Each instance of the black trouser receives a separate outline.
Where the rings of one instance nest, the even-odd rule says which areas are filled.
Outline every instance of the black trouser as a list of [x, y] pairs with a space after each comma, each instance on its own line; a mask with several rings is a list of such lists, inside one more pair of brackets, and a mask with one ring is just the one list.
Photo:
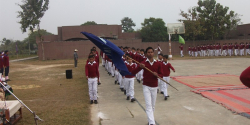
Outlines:
[[74, 61], [75, 67], [77, 67], [77, 60], [75, 58]]
[[5, 76], [8, 76], [9, 72], [9, 66], [5, 67]]
[[1, 68], [0, 71], [1, 74], [3, 75], [4, 68]]

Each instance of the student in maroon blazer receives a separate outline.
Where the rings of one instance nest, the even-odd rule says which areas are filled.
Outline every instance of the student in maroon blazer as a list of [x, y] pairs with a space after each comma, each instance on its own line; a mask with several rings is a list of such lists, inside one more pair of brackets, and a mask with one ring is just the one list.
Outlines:
[[3, 65], [4, 61], [3, 63], [3, 56], [2, 58], [3, 55], [1, 51], [0, 52], [0, 72], [2, 75], [3, 77], [3, 73], [4, 69], [3, 70], [4, 67], [4, 63]]
[[6, 81], [10, 81], [9, 76], [8, 78], [9, 70], [9, 63], [8, 50], [6, 50], [4, 54], [3, 61], [4, 68], [5, 72], [5, 79]]
[[250, 66], [242, 72], [240, 76], [240, 79], [242, 83], [246, 86], [250, 88]]
[[99, 64], [98, 65], [96, 61], [93, 60], [95, 60], [95, 56], [94, 55], [90, 55], [88, 58], [88, 63], [86, 63], [85, 68], [85, 72], [86, 78], [88, 81], [89, 93], [90, 99], [90, 101], [91, 99], [90, 104], [96, 103], [95, 104], [99, 103], [97, 101], [97, 83], [99, 83], [99, 68], [98, 70]]
[[[131, 72], [134, 74], [138, 73], [140, 70], [144, 69], [143, 78], [143, 91], [146, 104], [146, 112], [148, 119], [149, 124], [155, 124], [154, 113], [155, 105], [157, 94], [158, 81], [157, 76], [163, 77], [162, 64], [154, 59], [154, 50], [152, 47], [148, 47], [146, 50], [147, 59], [145, 61], [141, 62], [140, 66], [139, 66]], [[145, 70], [145, 67], [151, 70], [154, 73], [152, 73], [147, 70]]]

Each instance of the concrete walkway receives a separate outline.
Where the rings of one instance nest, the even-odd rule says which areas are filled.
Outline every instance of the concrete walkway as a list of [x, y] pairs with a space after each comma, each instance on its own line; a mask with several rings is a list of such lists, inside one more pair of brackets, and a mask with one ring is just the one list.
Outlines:
[[[215, 103], [210, 100], [205, 98], [199, 95], [189, 91], [193, 89], [186, 86], [171, 79], [170, 83], [180, 91], [177, 91], [170, 87], [168, 89], [170, 97], [166, 102], [162, 94], [158, 94], [157, 99], [155, 113], [155, 118], [157, 123], [161, 125], [226, 125], [224, 124], [233, 125], [246, 125], [250, 123], [250, 119], [233, 113], [222, 106]], [[135, 97], [139, 103], [135, 102], [131, 103], [132, 102], [126, 100], [126, 96], [120, 91], [119, 86], [114, 84], [114, 78], [113, 78], [107, 74], [104, 68], [100, 66], [100, 72], [101, 80], [102, 84], [98, 88], [99, 102], [96, 106], [94, 103], [91, 107], [91, 111], [92, 119], [94, 125], [147, 125], [147, 118], [146, 114], [143, 109], [139, 104], [140, 103], [145, 108], [145, 103], [142, 90], [142, 85], [135, 81]], [[192, 60], [174, 60], [170, 61], [170, 62], [176, 70], [176, 73], [171, 72], [171, 76], [182, 76], [203, 75], [207, 75], [219, 73], [224, 73], [231, 74], [239, 76], [242, 71], [249, 66], [250, 62], [250, 58], [227, 58], [225, 59], [214, 59]]]
[[34, 59], [38, 58], [38, 56], [34, 56], [36, 57], [31, 57], [19, 59], [11, 60], [8, 62], [14, 62], [27, 60]]

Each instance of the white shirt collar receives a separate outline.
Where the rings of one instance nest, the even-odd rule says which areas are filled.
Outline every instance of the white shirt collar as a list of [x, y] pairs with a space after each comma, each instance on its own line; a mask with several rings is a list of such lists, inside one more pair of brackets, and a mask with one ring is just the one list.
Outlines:
[[153, 63], [154, 65], [154, 62], [156, 62], [155, 58], [154, 60], [153, 58], [153, 62], [152, 61], [151, 63], [147, 57], [146, 62], [148, 61], [152, 67]]
[[163, 59], [160, 60], [159, 58], [158, 61], [163, 61]]
[[168, 64], [168, 60], [167, 62], [163, 62], [164, 65], [167, 65]]
[[89, 62], [87, 63], [91, 65], [92, 65], [97, 62], [94, 61], [93, 63]]

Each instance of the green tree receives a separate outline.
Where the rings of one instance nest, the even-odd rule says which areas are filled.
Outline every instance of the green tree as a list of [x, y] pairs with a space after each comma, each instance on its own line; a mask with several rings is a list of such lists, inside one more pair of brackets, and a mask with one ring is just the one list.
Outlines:
[[88, 21], [83, 24], [81, 24], [81, 26], [90, 25], [96, 25], [98, 24], [94, 21]]
[[17, 17], [22, 19], [18, 22], [21, 24], [21, 28], [22, 32], [26, 32], [27, 27], [31, 31], [32, 33], [36, 26], [37, 27], [40, 40], [42, 42], [42, 46], [43, 60], [45, 59], [44, 54], [43, 41], [42, 37], [40, 33], [40, 25], [41, 19], [44, 15], [47, 10], [48, 10], [49, 0], [23, 0], [22, 3], [24, 4], [18, 4], [18, 5], [22, 10], [23, 11], [18, 11], [18, 15]]
[[[27, 38], [26, 38], [21, 42], [27, 43], [27, 46], [26, 46], [28, 50], [29, 46], [28, 43], [30, 43], [31, 47], [30, 45], [31, 48], [29, 49], [33, 50], [36, 49], [37, 43], [36, 42], [36, 38], [39, 37], [38, 31], [34, 31], [34, 32], [30, 34]], [[52, 33], [45, 31], [47, 30], [41, 29], [40, 32], [41, 35], [43, 36], [50, 35], [54, 35]]]
[[197, 13], [197, 11], [195, 7], [194, 7], [190, 9], [189, 9], [187, 13], [181, 10], [181, 11], [180, 15], [185, 19], [179, 19], [179, 21], [184, 23], [185, 25], [185, 32], [184, 36], [185, 40], [194, 40], [192, 41], [196, 40], [196, 38], [197, 36], [202, 34], [203, 32], [203, 28], [201, 24], [201, 22]]
[[145, 42], [153, 42], [164, 41], [168, 41], [168, 37], [167, 28], [165, 25], [165, 22], [160, 18], [155, 18], [151, 17], [148, 19], [144, 19], [144, 21], [142, 24], [141, 22], [142, 28], [140, 32], [141, 32], [142, 41]]
[[238, 21], [240, 20], [230, 20], [235, 16], [235, 12], [234, 11], [230, 11], [229, 13], [229, 7], [223, 7], [220, 3], [216, 3], [216, 0], [199, 0], [198, 2], [198, 6], [196, 9], [198, 13], [199, 18], [202, 24], [205, 24], [203, 25], [204, 33], [204, 39], [213, 39], [211, 40], [217, 39], [221, 39], [225, 35], [226, 31], [231, 29], [231, 28], [236, 26]]
[[127, 17], [124, 17], [121, 21], [122, 28], [123, 32], [134, 32], [134, 29], [132, 27], [136, 26], [136, 25], [131, 18]]

